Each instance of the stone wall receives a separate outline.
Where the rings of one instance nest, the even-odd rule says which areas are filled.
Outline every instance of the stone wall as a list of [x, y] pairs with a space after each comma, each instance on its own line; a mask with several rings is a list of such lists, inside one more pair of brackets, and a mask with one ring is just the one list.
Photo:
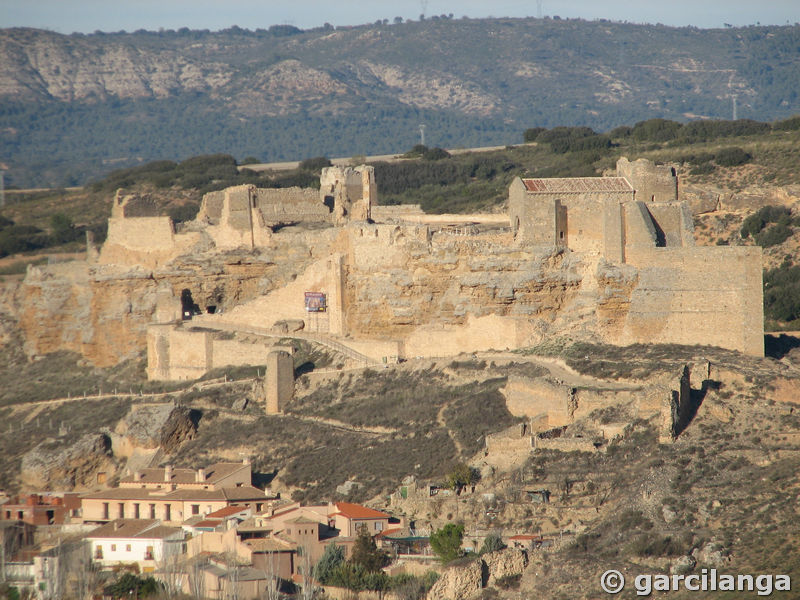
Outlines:
[[[529, 440], [527, 445], [537, 448], [590, 451], [595, 450], [592, 437], [540, 437], [536, 434], [571, 425], [579, 421], [589, 421], [607, 437], [620, 429], [620, 425], [636, 419], [657, 420], [661, 441], [672, 441], [686, 425], [693, 409], [690, 382], [690, 370], [687, 365], [674, 375], [665, 376], [645, 384], [617, 385], [610, 389], [598, 387], [574, 386], [545, 377], [510, 376], [507, 385], [500, 391], [505, 395], [507, 408], [512, 415], [527, 418], [527, 426], [518, 432], [513, 428], [486, 439], [487, 452], [508, 451], [519, 452], [525, 448], [525, 439]], [[616, 408], [613, 422], [605, 423], [601, 417], [603, 409]]]
[[362, 165], [354, 168], [335, 166], [327, 167], [322, 169], [320, 179], [320, 201], [333, 209], [333, 222], [340, 225], [350, 221], [367, 221], [371, 219], [371, 207], [378, 203], [377, 188], [373, 166]]
[[631, 162], [627, 158], [623, 157], [617, 161], [617, 175], [626, 178], [636, 191], [635, 200], [647, 202], [673, 202], [678, 200], [678, 182], [675, 169], [667, 165], [657, 165], [646, 159], [639, 159]]
[[176, 237], [171, 219], [167, 217], [126, 217], [124, 218], [109, 218], [108, 223], [108, 231], [106, 240], [102, 247], [98, 260], [99, 264], [115, 264], [131, 266], [141, 266], [147, 268], [158, 268], [188, 250], [199, 241], [199, 235], [195, 233]]
[[343, 334], [342, 305], [342, 264], [340, 255], [334, 254], [314, 262], [309, 266], [291, 282], [246, 304], [235, 307], [225, 315], [225, 321], [237, 324], [252, 325], [269, 328], [278, 321], [303, 319], [310, 322], [314, 320], [310, 318], [305, 309], [305, 292], [321, 292], [327, 295], [327, 309], [325, 313], [316, 314], [324, 333]]
[[695, 246], [695, 241], [693, 231], [694, 227], [690, 208], [685, 202], [651, 202], [644, 205], [649, 214], [655, 227], [657, 238], [657, 245], [665, 247], [678, 247]]
[[269, 356], [277, 350], [288, 355], [287, 348], [268, 342], [247, 342], [236, 339], [226, 339], [213, 331], [187, 328], [174, 324], [151, 324], [147, 330], [147, 352], [148, 364], [147, 371], [148, 379], [165, 381], [188, 380], [200, 378], [212, 369], [230, 366], [252, 366], [267, 365]]
[[691, 345], [700, 344], [735, 349], [747, 354], [764, 356], [763, 329], [763, 298], [761, 249], [756, 247], [696, 247], [641, 250], [628, 249], [626, 256], [627, 261], [639, 270], [639, 281], [631, 296], [630, 306], [623, 333], [613, 342], [624, 344], [655, 341]]

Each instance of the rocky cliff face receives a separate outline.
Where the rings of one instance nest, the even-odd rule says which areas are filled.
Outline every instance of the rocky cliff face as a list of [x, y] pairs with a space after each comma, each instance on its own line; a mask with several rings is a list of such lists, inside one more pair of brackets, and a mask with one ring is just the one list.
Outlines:
[[117, 469], [111, 449], [111, 440], [106, 433], [88, 433], [75, 440], [67, 436], [45, 440], [23, 456], [21, 464], [21, 477], [23, 484], [33, 489], [72, 489], [76, 487], [87, 487], [96, 484], [98, 472], [112, 473]]
[[103, 99], [109, 97], [127, 98], [162, 97], [173, 95], [178, 91], [194, 92], [215, 90], [229, 82], [231, 69], [221, 64], [194, 61], [181, 54], [173, 52], [153, 52], [141, 47], [116, 43], [99, 45], [84, 37], [73, 36], [67, 37], [49, 32], [31, 29], [11, 29], [0, 34], [0, 95], [8, 97], [27, 97], [51, 98], [63, 101], [82, 101]]
[[70, 350], [80, 353], [97, 366], [109, 366], [140, 354], [146, 345], [146, 327], [155, 318], [161, 292], [165, 290], [173, 303], [177, 303], [184, 289], [190, 290], [194, 302], [201, 311], [212, 305], [218, 310], [225, 309], [262, 294], [291, 276], [292, 260], [278, 266], [272, 256], [260, 257], [231, 254], [201, 257], [186, 257], [159, 271], [93, 265], [83, 262], [72, 262], [31, 268], [19, 290], [19, 326], [26, 340], [25, 349], [29, 356], [45, 354], [61, 350]]

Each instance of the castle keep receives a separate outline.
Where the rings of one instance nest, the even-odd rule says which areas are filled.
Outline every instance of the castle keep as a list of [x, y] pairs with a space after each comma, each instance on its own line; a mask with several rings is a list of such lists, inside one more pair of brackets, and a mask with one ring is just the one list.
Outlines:
[[[109, 225], [109, 237], [96, 259], [78, 274], [60, 273], [58, 266], [31, 268], [25, 283], [31, 295], [65, 281], [62, 296], [78, 293], [99, 304], [98, 288], [139, 277], [142, 290], [131, 290], [125, 327], [112, 336], [130, 351], [148, 347], [148, 374], [155, 379], [195, 378], [212, 368], [228, 364], [265, 364], [279, 336], [306, 337], [368, 362], [526, 347], [559, 335], [615, 344], [666, 343], [712, 345], [763, 356], [761, 249], [757, 247], [695, 247], [691, 213], [680, 197], [674, 169], [621, 158], [612, 177], [553, 179], [516, 179], [510, 184], [507, 214], [424, 215], [415, 207], [378, 207], [377, 187], [372, 167], [323, 169], [320, 189], [261, 189], [243, 185], [205, 195], [197, 219], [176, 229], [168, 218], [156, 215], [146, 199], [117, 195]], [[78, 334], [63, 326], [47, 339], [46, 349], [74, 348], [93, 358], [111, 338], [99, 325]], [[181, 294], [189, 294], [198, 309], [189, 321], [182, 321]], [[36, 305], [25, 324], [43, 316], [49, 308]], [[257, 344], [240, 340], [245, 333], [263, 340]]]

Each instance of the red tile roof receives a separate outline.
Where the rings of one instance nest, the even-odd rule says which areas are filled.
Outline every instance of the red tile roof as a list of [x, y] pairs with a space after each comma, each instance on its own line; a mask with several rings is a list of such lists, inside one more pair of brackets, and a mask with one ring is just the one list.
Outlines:
[[220, 519], [226, 517], [246, 511], [248, 507], [234, 506], [229, 506], [217, 510], [210, 513], [205, 516], [208, 518], [216, 518]]
[[163, 539], [174, 535], [183, 531], [178, 527], [171, 527], [163, 526], [159, 520], [147, 519], [116, 519], [91, 531], [86, 537], [92, 539], [102, 538], [109, 539], [127, 539], [131, 538], [154, 539]]
[[541, 178], [537, 179], [527, 178], [522, 180], [527, 192], [532, 193], [585, 193], [614, 192], [633, 192], [633, 188], [624, 177], [579, 177], [577, 178]]
[[221, 524], [221, 520], [211, 519], [206, 519], [198, 522], [193, 525], [193, 527], [198, 528], [216, 528]]
[[390, 518], [389, 514], [379, 511], [357, 504], [342, 502], [336, 502], [335, 506], [339, 514], [351, 519], [379, 519]]

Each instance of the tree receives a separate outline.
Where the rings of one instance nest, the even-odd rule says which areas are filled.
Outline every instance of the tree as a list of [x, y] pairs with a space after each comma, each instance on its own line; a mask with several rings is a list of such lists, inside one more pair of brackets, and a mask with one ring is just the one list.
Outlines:
[[479, 552], [481, 555], [496, 551], [501, 550], [507, 547], [498, 534], [494, 533], [488, 535], [484, 540], [484, 542]]
[[188, 577], [189, 587], [191, 597], [197, 600], [202, 600], [205, 596], [205, 577], [204, 568], [206, 564], [205, 560], [197, 559], [190, 565]]
[[312, 575], [313, 566], [310, 549], [304, 546], [300, 546], [298, 549], [299, 558], [301, 562], [300, 573], [302, 577], [301, 592], [300, 596], [302, 600], [313, 600], [314, 596], [314, 581]]
[[378, 549], [366, 526], [367, 525], [363, 525], [359, 528], [357, 538], [353, 547], [350, 562], [355, 565], [360, 565], [368, 572], [377, 572], [388, 563], [388, 557], [385, 552]]
[[269, 552], [267, 558], [265, 571], [267, 576], [267, 582], [263, 596], [263, 600], [279, 600], [281, 596], [280, 589], [280, 581], [278, 577], [278, 569], [274, 552]]
[[465, 463], [458, 463], [447, 476], [447, 485], [449, 488], [459, 492], [465, 487], [477, 482], [479, 478], [479, 474], [475, 470]]
[[324, 552], [314, 568], [314, 578], [323, 585], [328, 584], [334, 573], [345, 561], [344, 549], [334, 543], [330, 543], [326, 547]]
[[430, 543], [431, 547], [443, 563], [447, 563], [458, 558], [462, 555], [461, 546], [463, 538], [464, 526], [461, 524], [448, 523], [442, 528], [431, 534], [430, 539]]

